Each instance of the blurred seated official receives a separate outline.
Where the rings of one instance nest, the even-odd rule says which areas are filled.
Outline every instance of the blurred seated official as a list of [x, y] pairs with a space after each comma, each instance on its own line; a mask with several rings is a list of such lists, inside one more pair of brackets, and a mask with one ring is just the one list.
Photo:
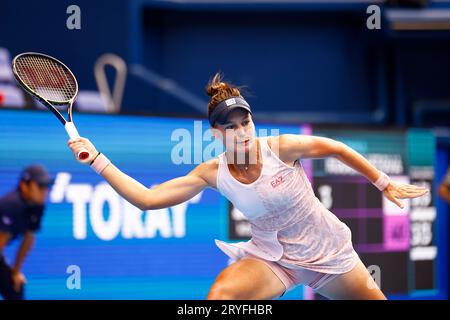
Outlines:
[[[20, 300], [24, 299], [24, 285], [26, 280], [21, 271], [26, 256], [30, 251], [35, 241], [35, 232], [39, 230], [45, 206], [44, 205], [48, 190], [53, 181], [49, 176], [45, 168], [39, 165], [31, 165], [25, 169], [21, 174], [18, 187], [0, 198], [0, 295], [6, 300]], [[8, 265], [4, 256], [4, 249], [8, 243], [20, 237], [22, 235], [22, 240], [17, 252], [14, 264]]]
[[441, 183], [440, 183], [438, 191], [439, 196], [444, 200], [450, 205], [450, 167], [449, 167], [445, 176]]

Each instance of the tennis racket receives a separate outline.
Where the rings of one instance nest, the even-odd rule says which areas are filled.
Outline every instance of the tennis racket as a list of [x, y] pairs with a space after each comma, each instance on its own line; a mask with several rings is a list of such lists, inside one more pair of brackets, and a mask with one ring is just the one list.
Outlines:
[[[57, 117], [64, 126], [66, 131], [71, 139], [76, 139], [80, 137], [72, 118], [72, 105], [76, 98], [78, 91], [78, 85], [75, 77], [68, 67], [58, 60], [47, 55], [32, 52], [28, 52], [17, 55], [13, 60], [12, 65], [13, 73], [16, 79], [26, 92], [40, 101]], [[68, 105], [68, 120], [54, 107], [62, 105]], [[76, 155], [81, 162], [89, 158], [89, 153], [85, 148]]]

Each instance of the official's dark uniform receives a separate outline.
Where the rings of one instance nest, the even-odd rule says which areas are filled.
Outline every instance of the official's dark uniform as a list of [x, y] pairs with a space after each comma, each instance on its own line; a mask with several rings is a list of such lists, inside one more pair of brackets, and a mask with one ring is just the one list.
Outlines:
[[[15, 239], [22, 235], [27, 231], [37, 231], [40, 229], [42, 214], [43, 216], [44, 206], [29, 206], [21, 197], [20, 192], [17, 190], [11, 192], [0, 198], [0, 230], [11, 234], [10, 241]], [[13, 287], [12, 274], [11, 267], [5, 262], [5, 258], [2, 254], [0, 257], [0, 294], [6, 299], [23, 299], [23, 286], [21, 292], [16, 292]]]

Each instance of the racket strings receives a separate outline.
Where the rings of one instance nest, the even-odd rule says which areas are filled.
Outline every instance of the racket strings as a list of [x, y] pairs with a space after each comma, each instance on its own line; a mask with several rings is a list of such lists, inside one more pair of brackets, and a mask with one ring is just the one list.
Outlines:
[[33, 55], [26, 55], [17, 59], [15, 67], [18, 75], [27, 86], [38, 95], [47, 100], [57, 103], [66, 103], [70, 100], [73, 99], [77, 92], [77, 86], [76, 81], [71, 73], [63, 66], [59, 63], [46, 57]]

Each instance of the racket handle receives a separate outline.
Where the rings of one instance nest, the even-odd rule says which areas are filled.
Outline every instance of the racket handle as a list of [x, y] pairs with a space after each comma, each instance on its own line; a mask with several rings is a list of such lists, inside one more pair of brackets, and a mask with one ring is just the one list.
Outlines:
[[[71, 139], [78, 139], [80, 136], [73, 122], [66, 122], [65, 125], [65, 129]], [[89, 154], [88, 150], [84, 149], [78, 152], [77, 157], [77, 158], [82, 161], [87, 159], [89, 158]]]

